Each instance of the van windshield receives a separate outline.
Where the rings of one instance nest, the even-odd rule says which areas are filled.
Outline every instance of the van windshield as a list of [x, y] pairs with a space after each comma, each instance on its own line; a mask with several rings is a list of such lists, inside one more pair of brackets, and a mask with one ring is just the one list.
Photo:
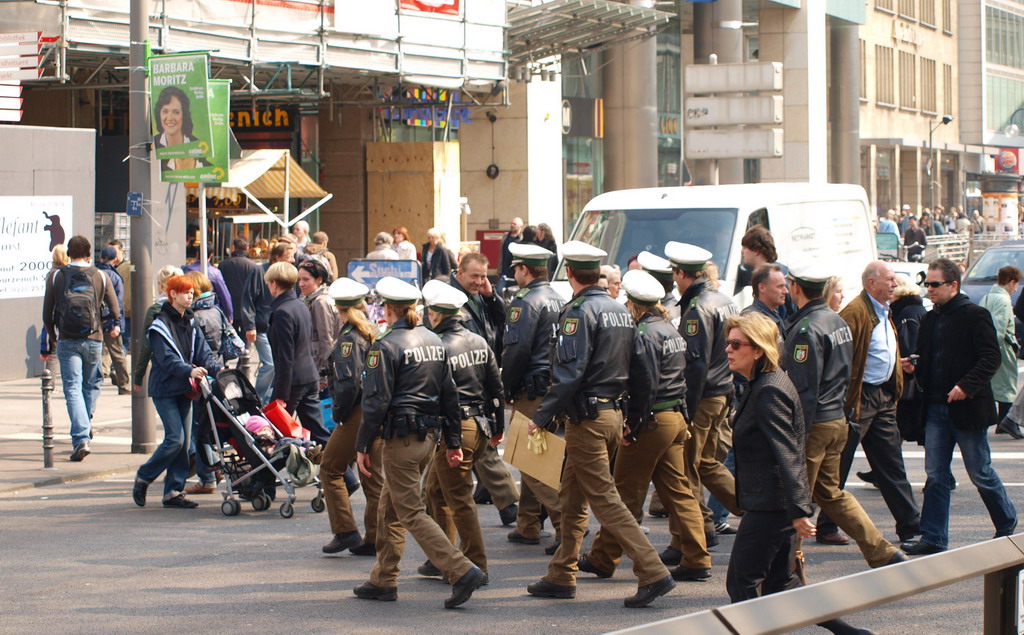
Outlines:
[[[596, 246], [610, 254], [606, 264], [617, 264], [624, 273], [630, 259], [645, 250], [664, 257], [664, 245], [671, 240], [693, 244], [709, 250], [713, 255], [712, 260], [724, 274], [738, 213], [737, 208], [717, 208], [713, 209], [685, 208], [687, 209], [595, 210], [584, 212], [571, 238]], [[560, 266], [554, 280], [567, 280], [564, 267]]]

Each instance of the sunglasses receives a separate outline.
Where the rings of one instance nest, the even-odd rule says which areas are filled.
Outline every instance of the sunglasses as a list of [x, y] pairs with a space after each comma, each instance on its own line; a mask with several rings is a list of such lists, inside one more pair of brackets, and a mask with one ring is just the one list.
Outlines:
[[926, 287], [936, 289], [944, 285], [951, 284], [951, 281], [929, 281], [921, 283]]
[[733, 350], [738, 350], [744, 346], [753, 346], [752, 342], [746, 342], [736, 339], [730, 339], [725, 342], [727, 347]]

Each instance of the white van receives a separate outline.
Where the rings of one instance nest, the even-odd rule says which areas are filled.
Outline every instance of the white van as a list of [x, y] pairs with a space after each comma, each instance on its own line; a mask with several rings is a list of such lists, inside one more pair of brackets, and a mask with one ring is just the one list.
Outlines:
[[[846, 302], [861, 291], [861, 274], [867, 264], [878, 257], [865, 189], [856, 185], [791, 183], [654, 188], [615, 191], [596, 196], [583, 210], [569, 238], [599, 247], [609, 253], [606, 264], [617, 264], [624, 272], [632, 257], [645, 250], [664, 256], [664, 244], [672, 240], [694, 244], [709, 250], [720, 272], [721, 292], [734, 296], [741, 307], [752, 302], [749, 288], [735, 289], [741, 258], [741, 238], [753, 225], [763, 225], [773, 233], [780, 263], [788, 264], [800, 251], [829, 263], [842, 278]], [[563, 267], [559, 266], [554, 278], [556, 287], [564, 295], [571, 296]]]

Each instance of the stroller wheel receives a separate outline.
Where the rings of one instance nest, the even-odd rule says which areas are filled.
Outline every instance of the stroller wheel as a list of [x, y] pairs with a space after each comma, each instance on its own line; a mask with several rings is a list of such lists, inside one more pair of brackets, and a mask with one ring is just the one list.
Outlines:
[[270, 508], [271, 502], [270, 497], [265, 493], [261, 492], [255, 497], [251, 501], [252, 506], [255, 511], [264, 511]]
[[238, 501], [233, 499], [229, 499], [222, 502], [221, 509], [222, 513], [226, 516], [234, 516], [240, 514], [240, 505]]
[[280, 513], [283, 518], [291, 518], [294, 514], [294, 507], [290, 502], [286, 502], [281, 505], [280, 509]]
[[317, 513], [322, 513], [325, 509], [325, 503], [323, 495], [319, 494], [310, 502], [312, 510]]

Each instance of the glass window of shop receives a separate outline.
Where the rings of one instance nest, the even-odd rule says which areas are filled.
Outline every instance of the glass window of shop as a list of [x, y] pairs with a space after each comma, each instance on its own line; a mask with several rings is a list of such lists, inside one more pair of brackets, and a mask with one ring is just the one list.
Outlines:
[[875, 184], [876, 210], [896, 209], [898, 205], [894, 202], [893, 194], [894, 182], [892, 174], [894, 161], [894, 148], [877, 148], [875, 163]]
[[593, 198], [603, 192], [604, 167], [603, 142], [600, 124], [592, 127], [591, 132], [582, 132], [579, 109], [592, 107], [598, 120], [603, 116], [602, 107], [597, 98], [601, 95], [602, 85], [599, 55], [590, 54], [580, 59], [566, 60], [562, 65], [562, 79], [563, 109], [570, 108], [570, 126], [571, 130], [567, 131], [565, 117], [563, 112], [563, 165], [564, 187], [563, 216], [566, 234], [573, 226], [584, 206]]
[[990, 130], [1001, 131], [1009, 124], [1012, 116], [1016, 113], [1012, 121], [1024, 129], [1024, 113], [1017, 112], [1024, 102], [1024, 82], [1017, 80], [992, 75], [988, 75], [986, 79], [986, 91], [987, 105], [986, 128]]
[[680, 82], [680, 30], [674, 18], [673, 24], [657, 35], [657, 69], [658, 143], [658, 186], [682, 186], [688, 179], [688, 173], [682, 159], [681, 87]]

